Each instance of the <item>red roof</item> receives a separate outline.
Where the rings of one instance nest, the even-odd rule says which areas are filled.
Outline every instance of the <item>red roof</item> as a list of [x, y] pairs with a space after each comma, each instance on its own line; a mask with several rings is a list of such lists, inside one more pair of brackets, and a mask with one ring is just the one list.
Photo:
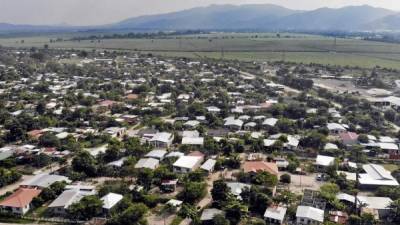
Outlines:
[[357, 134], [353, 132], [345, 132], [347, 133], [343, 133], [339, 134], [340, 138], [344, 141], [353, 141], [358, 139], [358, 134]]
[[0, 206], [13, 207], [17, 208], [21, 208], [25, 207], [31, 203], [32, 199], [38, 196], [41, 192], [41, 190], [35, 189], [20, 188], [15, 192], [11, 195], [6, 198], [2, 201], [0, 202]]
[[277, 163], [272, 163], [261, 161], [247, 161], [243, 164], [243, 168], [245, 173], [252, 172], [256, 172], [265, 171], [273, 175], [278, 175], [278, 168], [276, 164]]
[[139, 98], [139, 95], [135, 94], [129, 94], [124, 97], [129, 100], [134, 100]]
[[38, 137], [42, 135], [44, 131], [40, 130], [34, 130], [27, 132], [28, 136], [34, 137]]
[[117, 102], [110, 100], [104, 100], [98, 103], [100, 104], [98, 105], [106, 107], [110, 107], [117, 103]]
[[187, 155], [190, 156], [196, 156], [203, 157], [204, 159], [205, 155], [201, 152], [199, 151], [195, 151], [191, 152]]

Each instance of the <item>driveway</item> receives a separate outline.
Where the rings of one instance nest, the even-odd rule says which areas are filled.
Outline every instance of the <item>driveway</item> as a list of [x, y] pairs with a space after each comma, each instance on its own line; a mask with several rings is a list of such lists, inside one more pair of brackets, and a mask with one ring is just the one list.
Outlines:
[[[312, 174], [302, 175], [289, 174], [291, 177], [291, 182], [289, 185], [289, 190], [295, 193], [299, 194], [303, 193], [304, 189], [319, 190], [320, 186], [325, 182], [316, 181], [316, 178], [317, 174], [315, 173]], [[283, 172], [281, 175], [284, 174]]]

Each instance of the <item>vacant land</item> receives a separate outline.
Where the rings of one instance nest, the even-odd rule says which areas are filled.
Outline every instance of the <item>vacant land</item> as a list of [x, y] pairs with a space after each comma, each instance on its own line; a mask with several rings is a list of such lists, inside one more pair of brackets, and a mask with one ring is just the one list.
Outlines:
[[394, 44], [348, 39], [337, 39], [336, 42], [333, 38], [307, 35], [282, 35], [279, 39], [276, 35], [268, 34], [220, 34], [179, 36], [157, 39], [109, 39], [97, 41], [90, 40], [72, 41], [69, 40], [50, 43], [50, 39], [58, 39], [54, 36], [42, 37], [6, 38], [0, 39], [0, 45], [11, 47], [42, 47], [47, 44], [50, 48], [82, 49], [124, 50], [146, 52], [167, 56], [200, 57], [235, 59], [249, 61], [277, 61], [282, 60], [301, 63], [315, 63], [346, 66], [346, 65], [370, 68], [377, 66], [400, 69], [400, 45]]

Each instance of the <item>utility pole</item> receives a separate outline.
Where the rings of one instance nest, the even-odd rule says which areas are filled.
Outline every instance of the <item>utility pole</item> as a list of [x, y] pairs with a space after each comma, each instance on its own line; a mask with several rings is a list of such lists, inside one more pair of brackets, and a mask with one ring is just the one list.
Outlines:
[[359, 180], [359, 166], [358, 168], [359, 162], [359, 149], [357, 149], [356, 152], [356, 168], [357, 166], [356, 172], [356, 176], [355, 191], [356, 189], [355, 198], [355, 211], [359, 217], [360, 215], [360, 210], [358, 210], [358, 196]]

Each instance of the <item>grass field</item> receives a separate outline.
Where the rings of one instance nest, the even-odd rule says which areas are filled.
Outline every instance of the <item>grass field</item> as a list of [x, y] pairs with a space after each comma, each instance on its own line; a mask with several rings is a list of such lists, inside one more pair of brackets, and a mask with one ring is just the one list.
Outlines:
[[[220, 34], [178, 36], [165, 39], [107, 39], [100, 42], [87, 40], [83, 41], [64, 41], [53, 43], [49, 42], [50, 38], [54, 39], [57, 37], [44, 37], [4, 38], [0, 39], [0, 45], [11, 47], [42, 47], [46, 44], [52, 48], [125, 50], [147, 52], [169, 56], [201, 57], [220, 58], [223, 54], [225, 59], [234, 59], [250, 61], [272, 61], [283, 60], [295, 62], [328, 64], [345, 66], [345, 65], [369, 68], [377, 66], [400, 69], [400, 45], [396, 44], [383, 43], [349, 39], [337, 39], [336, 42], [333, 38], [309, 35], [292, 35], [288, 38], [277, 38], [275, 34], [234, 34], [218, 33]], [[23, 38], [24, 43], [20, 43]]]

